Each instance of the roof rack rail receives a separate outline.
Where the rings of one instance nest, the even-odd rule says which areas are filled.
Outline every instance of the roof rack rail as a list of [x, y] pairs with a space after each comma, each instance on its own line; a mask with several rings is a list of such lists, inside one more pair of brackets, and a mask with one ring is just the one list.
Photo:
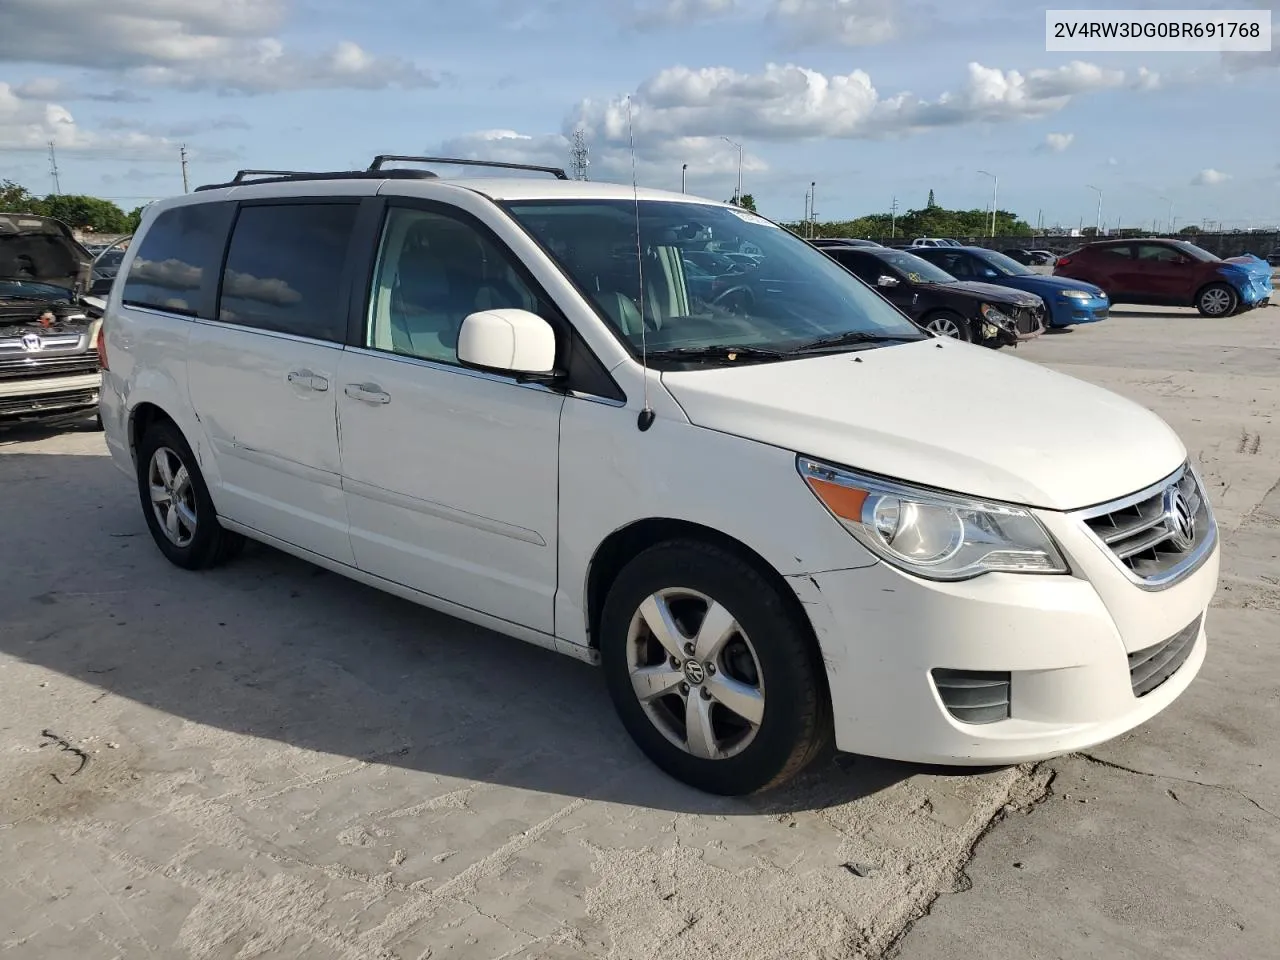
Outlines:
[[569, 180], [568, 176], [562, 168], [549, 166], [493, 161], [443, 157], [388, 155], [377, 155], [369, 167], [368, 172], [380, 172], [386, 162], [407, 162], [436, 163], [531, 171], [549, 174], [561, 180]]
[[[231, 181], [202, 185], [195, 188], [196, 192], [240, 185], [269, 184], [288, 182], [349, 179], [434, 179], [438, 176], [430, 171], [406, 169], [391, 169], [378, 171], [367, 170], [306, 172], [302, 171], [240, 170]], [[259, 177], [260, 179], [245, 179], [248, 177]]]

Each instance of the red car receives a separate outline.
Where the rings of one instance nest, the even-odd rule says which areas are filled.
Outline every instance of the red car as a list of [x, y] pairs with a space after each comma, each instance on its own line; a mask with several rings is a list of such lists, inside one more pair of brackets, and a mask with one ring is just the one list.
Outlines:
[[1058, 259], [1053, 274], [1085, 281], [1102, 288], [1113, 302], [1173, 306], [1195, 306], [1202, 315], [1220, 317], [1267, 303], [1272, 293], [1271, 268], [1264, 260], [1248, 255], [1224, 260], [1185, 240], [1169, 239], [1101, 241], [1089, 244]]

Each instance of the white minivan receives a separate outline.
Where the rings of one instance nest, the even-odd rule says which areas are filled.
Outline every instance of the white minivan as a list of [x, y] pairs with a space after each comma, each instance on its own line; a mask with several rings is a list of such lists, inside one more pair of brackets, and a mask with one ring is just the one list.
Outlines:
[[[853, 274], [777, 224], [732, 205], [621, 185], [569, 180], [550, 168], [450, 178], [424, 169], [388, 168], [381, 157], [365, 172], [255, 173], [149, 206], [108, 299], [103, 330], [101, 412], [112, 456], [132, 478], [157, 547], [180, 567], [207, 568], [231, 558], [247, 536], [402, 597], [599, 665], [625, 728], [658, 767], [706, 791], [743, 795], [792, 777], [826, 748], [901, 760], [960, 765], [1008, 764], [1085, 748], [1127, 731], [1161, 711], [1190, 684], [1206, 655], [1205, 615], [1219, 579], [1218, 528], [1197, 469], [1174, 431], [1146, 409], [1107, 391], [991, 349], [927, 334]], [[722, 249], [758, 250], [759, 265], [719, 277], [686, 275], [682, 250], [709, 237]]]

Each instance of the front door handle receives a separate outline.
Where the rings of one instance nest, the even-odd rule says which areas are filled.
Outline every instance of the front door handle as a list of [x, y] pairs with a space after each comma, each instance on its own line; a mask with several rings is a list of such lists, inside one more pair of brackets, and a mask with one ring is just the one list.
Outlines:
[[287, 381], [291, 384], [320, 392], [327, 391], [329, 386], [328, 380], [322, 376], [316, 374], [309, 370], [305, 369], [287, 373]]
[[344, 389], [347, 396], [363, 402], [375, 404], [388, 404], [391, 399], [390, 395], [382, 390], [377, 384], [347, 384]]

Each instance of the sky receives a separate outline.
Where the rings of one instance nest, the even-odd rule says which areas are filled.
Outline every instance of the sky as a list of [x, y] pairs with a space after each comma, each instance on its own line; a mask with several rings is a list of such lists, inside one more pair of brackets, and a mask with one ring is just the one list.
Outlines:
[[[1101, 192], [1104, 223], [1149, 226], [1217, 221], [1229, 228], [1280, 224], [1280, 44], [1269, 53], [1050, 53], [1045, 50], [1045, 5], [1014, 0], [598, 0], [0, 0], [0, 175], [41, 194], [53, 192], [48, 143], [54, 142], [61, 191], [110, 197], [127, 209], [183, 190], [180, 150], [185, 144], [191, 186], [228, 179], [238, 168], [345, 169], [364, 167], [377, 153], [430, 154], [570, 166], [570, 137], [580, 129], [590, 150], [589, 179], [631, 182], [679, 190], [685, 163], [688, 192], [727, 201], [733, 195], [739, 173], [762, 213], [779, 220], [800, 220], [813, 182], [819, 220], [922, 207], [931, 188], [943, 207], [985, 208], [998, 190], [999, 206], [1030, 221], [1073, 226], [1094, 224]], [[1132, 0], [1120, 3], [1057, 1], [1051, 7], [1196, 9], [1269, 7], [1280, 30], [1280, 0]]]

